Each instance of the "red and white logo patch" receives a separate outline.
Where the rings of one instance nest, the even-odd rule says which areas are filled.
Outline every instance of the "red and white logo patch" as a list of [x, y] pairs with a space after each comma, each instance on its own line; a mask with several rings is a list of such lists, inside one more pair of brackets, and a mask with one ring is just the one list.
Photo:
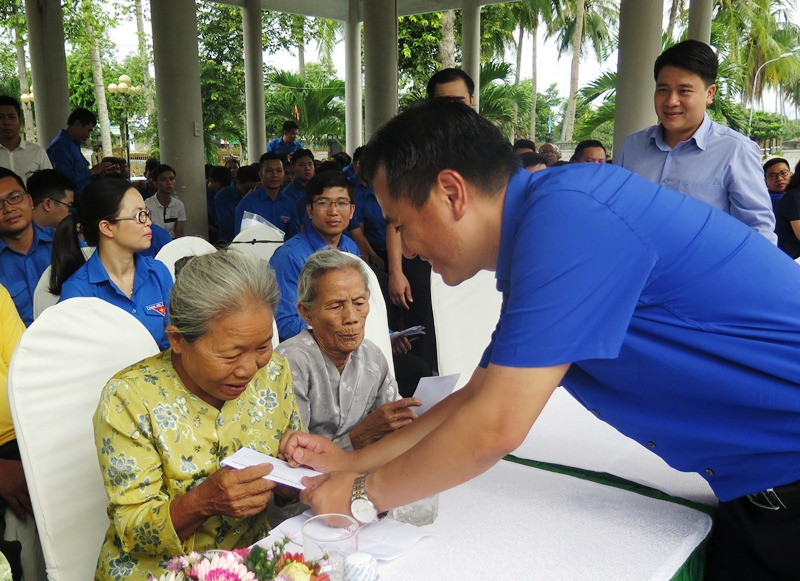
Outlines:
[[164, 302], [159, 302], [145, 307], [146, 311], [152, 311], [157, 313], [161, 315], [161, 316], [165, 316], [166, 312]]

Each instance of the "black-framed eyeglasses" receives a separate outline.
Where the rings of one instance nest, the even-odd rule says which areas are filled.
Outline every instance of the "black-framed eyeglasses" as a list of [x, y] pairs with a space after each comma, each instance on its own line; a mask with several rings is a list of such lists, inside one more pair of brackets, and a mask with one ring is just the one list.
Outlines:
[[51, 200], [51, 201], [61, 205], [65, 206], [70, 210], [74, 207], [74, 203], [65, 203], [59, 200], [53, 199], [55, 198], [48, 197], [47, 199]]
[[134, 220], [141, 224], [145, 224], [151, 220], [151, 212], [148, 208], [148, 210], [142, 210], [136, 213], [135, 215], [127, 217], [114, 217], [108, 218], [108, 221], [112, 223], [122, 221]]
[[11, 206], [18, 205], [22, 200], [25, 194], [26, 193], [17, 191], [13, 192], [4, 198], [0, 200], [0, 209], [2, 209], [6, 203]]
[[349, 208], [352, 204], [352, 201], [343, 199], [331, 200], [323, 198], [313, 201], [312, 203], [322, 210], [326, 210], [331, 207], [332, 204], [335, 205], [336, 209], [340, 211], [343, 211]]
[[789, 175], [790, 171], [786, 169], [776, 173], [768, 173], [766, 177], [767, 177], [768, 180], [774, 180], [778, 178], [784, 178], [788, 176]]

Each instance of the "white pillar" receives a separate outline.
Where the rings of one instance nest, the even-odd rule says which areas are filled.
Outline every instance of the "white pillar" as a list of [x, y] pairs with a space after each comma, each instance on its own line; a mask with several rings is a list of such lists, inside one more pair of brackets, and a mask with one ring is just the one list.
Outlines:
[[151, 9], [157, 102], [160, 155], [161, 161], [173, 167], [176, 172], [176, 191], [186, 207], [187, 219], [186, 234], [208, 237], [207, 210], [205, 193], [203, 124], [201, 98], [196, 7], [194, 0], [150, 0]]
[[713, 0], [690, 0], [689, 13], [688, 38], [710, 44], [711, 24], [712, 20]]
[[367, 140], [384, 123], [393, 117], [397, 112], [397, 95], [398, 85], [397, 62], [397, 0], [372, 0], [364, 3], [364, 37], [365, 99], [365, 136]]
[[261, 13], [260, 0], [246, 0], [242, 12], [244, 51], [245, 90], [247, 129], [247, 158], [250, 163], [257, 163], [262, 153], [266, 153], [265, 105], [264, 96], [263, 59], [261, 37]]
[[654, 89], [653, 68], [654, 62], [661, 50], [663, 0], [622, 0], [620, 6], [619, 35], [614, 143], [614, 153], [618, 152], [626, 136], [633, 132], [653, 124], [656, 120], [653, 103], [651, 95]]
[[475, 84], [474, 103], [475, 110], [479, 111], [480, 75], [480, 54], [481, 50], [480, 33], [480, 5], [478, 0], [462, 0], [462, 68], [473, 80]]
[[60, 0], [25, 0], [25, 5], [31, 68], [35, 99], [34, 106], [36, 118], [38, 141], [42, 147], [46, 147], [59, 131], [65, 126], [70, 112], [62, 9]]
[[349, 0], [349, 9], [348, 18], [344, 25], [345, 55], [345, 108], [346, 130], [346, 151], [351, 153], [363, 143], [361, 57], [361, 36], [359, 8], [359, 0]]

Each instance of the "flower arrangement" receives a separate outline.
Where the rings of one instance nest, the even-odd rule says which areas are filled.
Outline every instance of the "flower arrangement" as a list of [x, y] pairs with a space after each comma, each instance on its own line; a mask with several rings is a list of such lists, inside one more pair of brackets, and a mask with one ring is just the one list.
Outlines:
[[289, 539], [274, 542], [273, 548], [266, 549], [259, 546], [243, 549], [235, 549], [231, 551], [210, 551], [204, 554], [193, 552], [186, 556], [171, 557], [166, 566], [167, 572], [158, 577], [149, 574], [147, 581], [329, 581], [329, 576], [325, 573], [320, 573], [320, 566], [318, 562], [306, 562], [302, 553], [291, 553], [284, 550]]

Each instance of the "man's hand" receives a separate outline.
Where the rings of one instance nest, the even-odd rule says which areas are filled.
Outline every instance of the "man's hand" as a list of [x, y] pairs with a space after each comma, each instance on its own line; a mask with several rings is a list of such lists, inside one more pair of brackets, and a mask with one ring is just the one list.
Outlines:
[[347, 470], [349, 466], [351, 453], [344, 450], [328, 439], [322, 436], [309, 434], [301, 431], [287, 430], [283, 436], [278, 449], [291, 467], [306, 466], [318, 471], [326, 473], [336, 471]]
[[413, 301], [410, 284], [405, 275], [400, 272], [393, 273], [390, 268], [389, 275], [389, 293], [392, 303], [397, 306], [400, 306], [407, 310], [410, 310], [410, 305]]
[[420, 336], [416, 335], [411, 337], [404, 336], [400, 336], [391, 341], [392, 347], [392, 353], [395, 355], [401, 355], [409, 352], [412, 347], [411, 342], [418, 338]]
[[0, 496], [12, 509], [18, 518], [23, 519], [30, 513], [32, 513], [32, 508], [21, 461], [11, 460], [0, 460]]
[[223, 468], [212, 474], [194, 490], [202, 490], [202, 500], [205, 504], [207, 516], [216, 515], [222, 515], [234, 518], [243, 518], [251, 516], [263, 511], [270, 498], [276, 483], [263, 477], [271, 472], [272, 468], [271, 464], [267, 463], [242, 469]]
[[300, 492], [300, 501], [311, 506], [316, 515], [329, 513], [351, 515], [350, 505], [353, 483], [358, 474], [351, 472], [337, 472], [314, 477], [304, 477], [301, 482], [307, 487]]
[[92, 175], [104, 174], [108, 172], [108, 171], [112, 166], [112, 162], [101, 162], [92, 167], [90, 171]]
[[409, 407], [422, 405], [421, 400], [414, 398], [405, 398], [397, 401], [386, 403], [371, 413], [349, 433], [351, 443], [354, 449], [362, 448], [390, 433], [411, 423], [418, 415]]

